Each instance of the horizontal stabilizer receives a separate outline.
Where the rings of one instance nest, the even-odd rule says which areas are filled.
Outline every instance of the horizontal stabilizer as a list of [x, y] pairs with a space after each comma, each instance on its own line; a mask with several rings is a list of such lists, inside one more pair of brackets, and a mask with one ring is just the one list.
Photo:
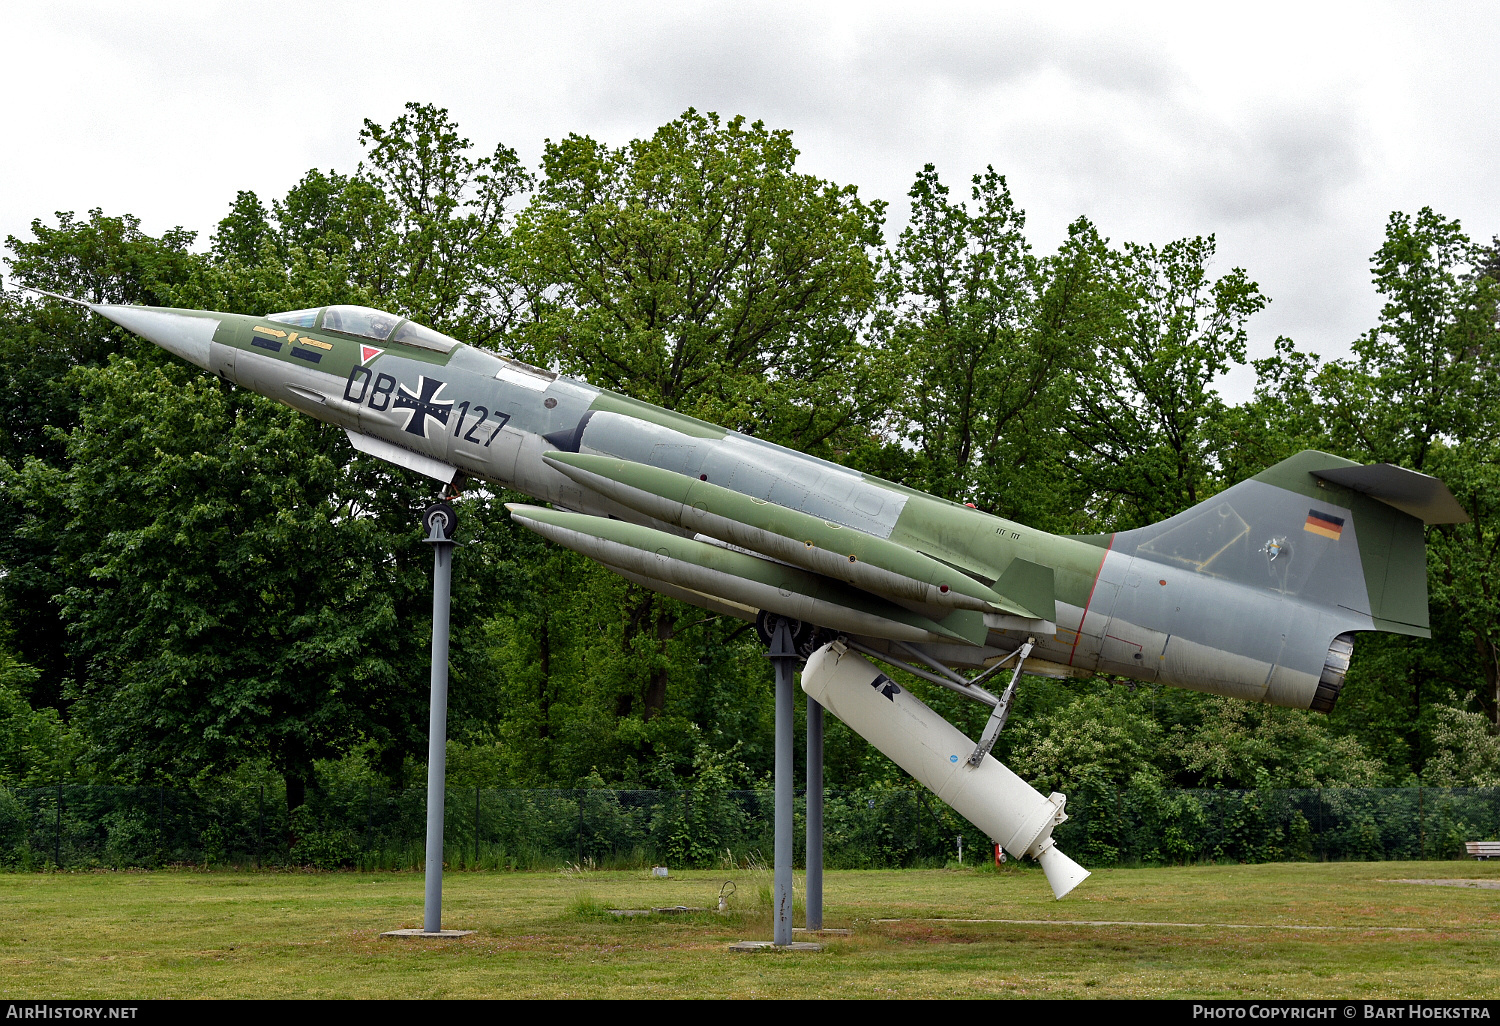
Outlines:
[[1468, 523], [1470, 518], [1444, 482], [1437, 478], [1388, 463], [1339, 467], [1312, 471], [1313, 476], [1370, 496], [1428, 524]]

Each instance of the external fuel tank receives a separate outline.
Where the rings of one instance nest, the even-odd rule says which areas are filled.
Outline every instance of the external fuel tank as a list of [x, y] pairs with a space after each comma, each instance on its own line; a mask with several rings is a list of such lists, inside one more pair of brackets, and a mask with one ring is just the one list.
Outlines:
[[1061, 899], [1090, 874], [1056, 848], [1051, 833], [1065, 819], [1063, 794], [1044, 796], [989, 754], [975, 768], [966, 764], [977, 743], [865, 659], [836, 642], [818, 649], [808, 660], [802, 674], [803, 690], [1014, 856], [1028, 856], [1039, 860], [1056, 897]]

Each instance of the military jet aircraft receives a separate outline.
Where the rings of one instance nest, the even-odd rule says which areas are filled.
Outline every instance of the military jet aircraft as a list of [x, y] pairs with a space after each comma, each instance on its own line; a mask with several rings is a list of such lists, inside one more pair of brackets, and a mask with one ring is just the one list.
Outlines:
[[[1464, 522], [1466, 515], [1442, 481], [1389, 465], [1362, 466], [1319, 451], [1302, 452], [1161, 523], [1129, 532], [1083, 537], [1056, 536], [471, 346], [396, 314], [345, 304], [258, 316], [87, 303], [89, 309], [215, 375], [345, 429], [354, 448], [450, 485], [463, 474], [513, 489], [551, 506], [510, 505], [514, 521], [659, 593], [756, 624], [765, 640], [782, 620], [807, 661], [802, 687], [1014, 854], [1039, 857], [1060, 896], [1086, 874], [1051, 847], [1050, 830], [1064, 818], [1062, 794], [1043, 798], [988, 754], [1007, 717], [1020, 672], [1066, 678], [1105, 674], [1290, 707], [1329, 711], [1338, 699], [1357, 632], [1376, 630], [1429, 637], [1423, 524]], [[865, 655], [981, 702], [994, 710], [980, 741], [970, 741], [864, 659]], [[1009, 669], [1010, 684], [998, 697], [980, 685]]]

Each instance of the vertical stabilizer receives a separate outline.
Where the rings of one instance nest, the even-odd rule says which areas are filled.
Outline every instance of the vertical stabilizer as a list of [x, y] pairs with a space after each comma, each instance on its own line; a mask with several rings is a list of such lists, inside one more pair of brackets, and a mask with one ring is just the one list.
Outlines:
[[1312, 606], [1350, 613], [1354, 629], [1376, 629], [1429, 638], [1424, 523], [1450, 523], [1468, 519], [1446, 487], [1438, 479], [1388, 465], [1363, 466], [1327, 453], [1307, 449], [1165, 521], [1113, 537], [1112, 551], [1168, 567], [1248, 586]]

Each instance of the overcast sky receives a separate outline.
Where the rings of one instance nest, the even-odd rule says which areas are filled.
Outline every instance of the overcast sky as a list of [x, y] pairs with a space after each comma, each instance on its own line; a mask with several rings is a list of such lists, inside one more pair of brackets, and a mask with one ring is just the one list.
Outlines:
[[[795, 132], [802, 169], [892, 201], [890, 237], [900, 226], [913, 173], [929, 161], [954, 185], [990, 163], [1007, 176], [1037, 251], [1051, 251], [1075, 216], [1088, 214], [1111, 239], [1161, 243], [1187, 234], [1216, 234], [1219, 272], [1243, 265], [1274, 302], [1252, 321], [1252, 355], [1264, 354], [1278, 333], [1326, 355], [1340, 355], [1378, 312], [1367, 268], [1389, 212], [1431, 205], [1485, 240], [1500, 231], [1499, 13], [1493, 4], [1245, 4], [1238, 10], [1207, 4], [543, 3], [52, 3], [0, 5], [0, 94], [6, 98], [0, 168], [0, 234], [27, 234], [31, 220], [64, 210], [135, 213], [152, 234], [181, 223], [207, 237], [239, 188], [278, 197], [311, 166], [351, 171], [360, 157], [356, 133], [364, 117], [388, 123], [408, 99], [448, 106], [465, 133], [485, 150], [502, 140], [535, 166], [544, 139], [579, 131], [619, 145], [691, 107], [753, 117]], [[1251, 379], [1243, 372], [1226, 384], [1230, 395], [1243, 396]]]

